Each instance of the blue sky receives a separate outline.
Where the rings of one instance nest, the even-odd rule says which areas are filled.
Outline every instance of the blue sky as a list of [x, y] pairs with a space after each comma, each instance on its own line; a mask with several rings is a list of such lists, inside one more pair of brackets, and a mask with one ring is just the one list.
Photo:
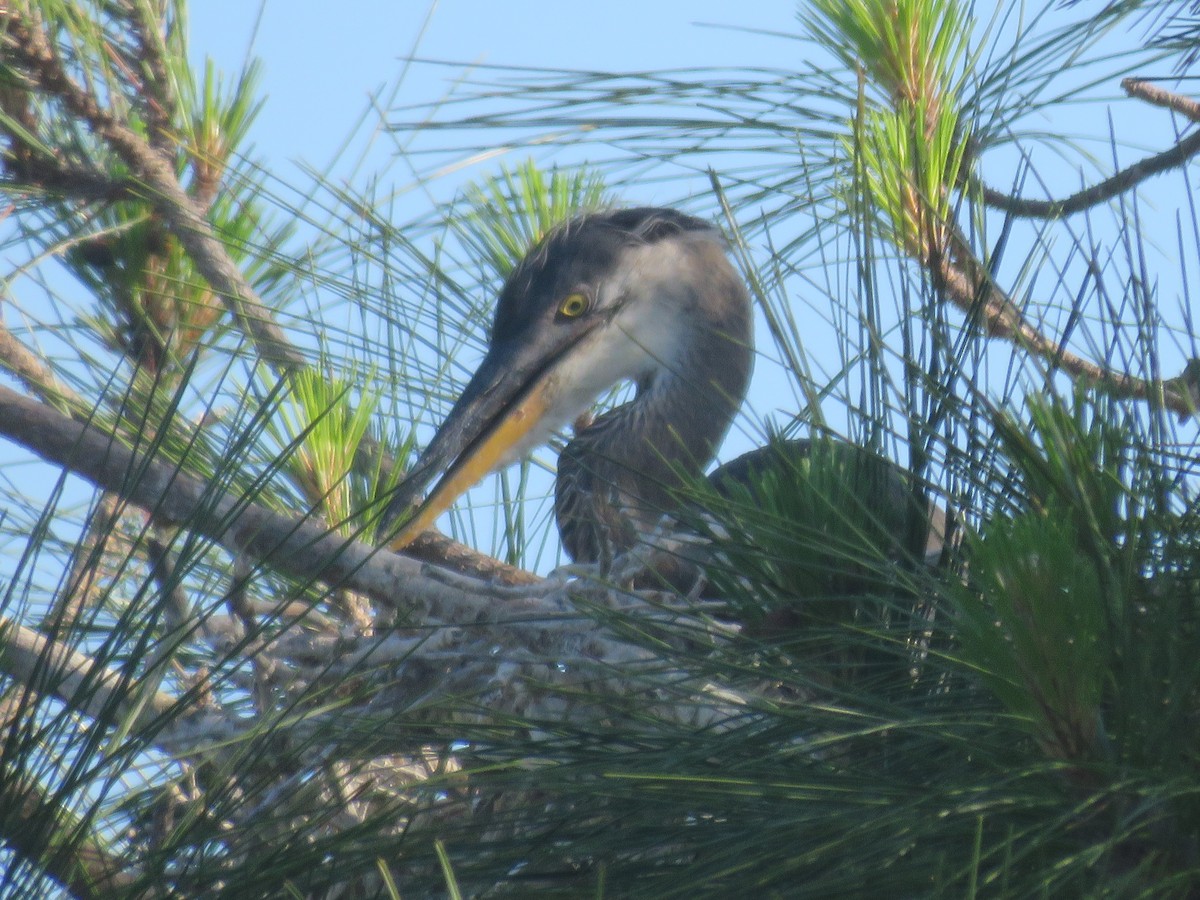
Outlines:
[[[274, 0], [263, 5], [235, 0], [211, 0], [192, 4], [189, 22], [193, 57], [211, 56], [226, 73], [238, 71], [258, 21], [253, 51], [265, 63], [264, 86], [268, 99], [255, 131], [258, 148], [276, 163], [299, 158], [321, 167], [357, 121], [371, 92], [396, 79], [408, 55], [437, 60], [558, 68], [586, 68], [618, 72], [694, 66], [795, 65], [796, 42], [753, 31], [796, 32], [795, 0], [762, 0], [738, 5], [717, 1], [606, 0], [602, 3], [572, 4], [519, 0], [497, 3], [480, 0], [443, 0], [434, 4], [352, 0], [336, 6], [314, 0]], [[406, 77], [400, 99], [408, 103], [431, 102], [447, 91], [452, 71], [414, 67]]]

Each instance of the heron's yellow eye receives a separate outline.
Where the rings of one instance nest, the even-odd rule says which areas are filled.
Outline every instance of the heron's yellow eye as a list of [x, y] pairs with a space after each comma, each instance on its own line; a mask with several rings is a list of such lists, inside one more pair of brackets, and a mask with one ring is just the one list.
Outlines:
[[559, 316], [572, 319], [577, 318], [582, 315], [587, 311], [589, 304], [588, 298], [585, 294], [578, 292], [574, 292], [567, 295], [560, 304], [558, 311]]

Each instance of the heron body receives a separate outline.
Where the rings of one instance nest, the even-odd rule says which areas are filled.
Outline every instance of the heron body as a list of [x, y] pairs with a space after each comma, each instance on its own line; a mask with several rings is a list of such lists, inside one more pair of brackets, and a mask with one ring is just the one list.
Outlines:
[[745, 491], [751, 502], [759, 507], [769, 504], [769, 494], [784, 498], [804, 488], [811, 506], [814, 499], [831, 508], [813, 514], [822, 524], [861, 533], [876, 532], [870, 537], [887, 556], [920, 558], [932, 565], [938, 563], [946, 541], [949, 523], [946, 510], [936, 503], [926, 502], [923, 509], [915, 494], [910, 474], [888, 459], [854, 443], [828, 438], [808, 439], [772, 439], [769, 443], [720, 466], [709, 477], [709, 482], [718, 495], [728, 500]]
[[664, 208], [638, 208], [585, 214], [552, 230], [513, 271], [501, 292], [486, 357], [388, 507], [389, 516], [410, 509], [436, 476], [441, 477], [391, 546], [402, 547], [485, 474], [520, 457], [591, 407], [600, 394], [622, 381], [635, 384], [636, 396], [579, 429], [560, 456], [554, 508], [564, 547], [576, 562], [605, 562], [674, 507], [673, 492], [681, 484], [703, 472], [712, 459], [746, 393], [752, 366], [752, 325], [749, 295], [726, 255], [719, 231], [701, 220]]

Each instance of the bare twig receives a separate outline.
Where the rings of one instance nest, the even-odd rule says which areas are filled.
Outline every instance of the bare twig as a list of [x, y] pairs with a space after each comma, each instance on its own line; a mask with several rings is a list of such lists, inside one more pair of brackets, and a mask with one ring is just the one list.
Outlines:
[[494, 583], [516, 586], [539, 584], [542, 579], [532, 573], [489, 556], [441, 534], [434, 530], [428, 530], [405, 547], [405, 554], [472, 577]]
[[[1015, 216], [1048, 219], [1062, 218], [1090, 208], [1119, 196], [1152, 177], [1179, 167], [1200, 152], [1200, 130], [1180, 141], [1167, 150], [1139, 161], [1102, 181], [1065, 198], [1056, 200], [1042, 200], [1019, 198], [980, 184], [983, 201], [988, 205]], [[1200, 122], [1200, 103], [1141, 80], [1125, 79], [1121, 85], [1130, 96], [1176, 111], [1194, 122]]]
[[1164, 89], [1152, 82], [1133, 78], [1122, 79], [1121, 85], [1128, 95], [1147, 102], [1179, 113], [1193, 122], [1200, 122], [1200, 103], [1188, 97]]
[[55, 599], [48, 616], [48, 621], [71, 623], [77, 621], [84, 610], [98, 599], [106, 559], [113, 553], [112, 544], [124, 505], [115, 494], [104, 493], [84, 525], [84, 532], [76, 547], [71, 572], [64, 588]]
[[182, 628], [193, 618], [193, 607], [182, 587], [176, 571], [176, 561], [160, 532], [161, 528], [155, 527], [154, 532], [144, 541], [151, 566], [151, 573], [166, 601], [164, 608], [168, 628]]

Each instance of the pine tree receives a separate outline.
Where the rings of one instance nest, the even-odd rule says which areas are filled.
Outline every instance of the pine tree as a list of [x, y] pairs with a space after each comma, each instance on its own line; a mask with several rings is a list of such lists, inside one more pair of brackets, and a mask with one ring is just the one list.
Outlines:
[[[1198, 40], [1190, 3], [1072, 5], [1023, 18], [1003, 5], [990, 21], [962, 0], [811, 0], [799, 13], [796, 69], [617, 74], [501, 71], [451, 104], [385, 114], [388, 127], [455, 146], [481, 138], [530, 153], [412, 219], [391, 220], [387, 175], [282, 186], [253, 156], [257, 66], [229, 78], [189, 65], [185, 0], [0, 1], [0, 370], [0, 896], [581, 896], [1195, 896], [1200, 889], [1200, 515], [1197, 499], [1199, 356], [1189, 293], [1200, 246], [1191, 188], [1200, 109], [1184, 90]], [[609, 572], [557, 571], [544, 455], [487, 481], [447, 521], [398, 555], [385, 549], [381, 512], [419, 445], [455, 398], [485, 338], [497, 285], [542, 233], [575, 212], [627, 201], [648, 180], [690, 212], [720, 223], [757, 306], [760, 360], [792, 393], [782, 422], [748, 408], [742, 430], [813, 441], [803, 464], [720, 492], [696, 483], [684, 517], [705, 546], [698, 582], [671, 584], [667, 554], [634, 553]], [[937, 559], [872, 501], [845, 441], [901, 477], [900, 501], [949, 511]], [[1112, 119], [1089, 144], [1045, 123], [1100, 98]], [[1124, 124], [1147, 107], [1166, 124], [1160, 147]], [[563, 149], [584, 147], [591, 164], [568, 166]]]

